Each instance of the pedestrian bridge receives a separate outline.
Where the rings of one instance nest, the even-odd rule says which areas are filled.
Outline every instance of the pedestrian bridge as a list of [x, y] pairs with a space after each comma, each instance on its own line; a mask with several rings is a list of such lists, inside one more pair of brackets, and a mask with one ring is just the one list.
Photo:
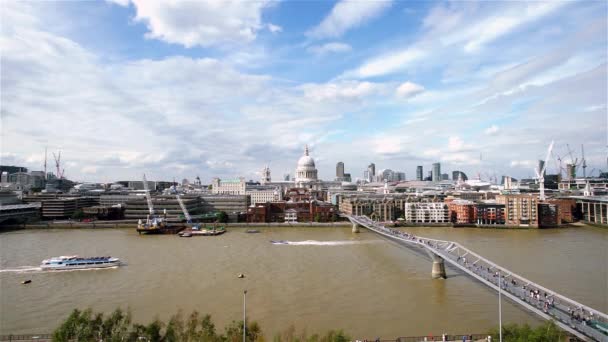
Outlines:
[[389, 239], [401, 245], [426, 252], [433, 262], [431, 274], [433, 278], [446, 278], [445, 267], [445, 262], [504, 295], [521, 306], [547, 320], [553, 320], [563, 329], [584, 340], [591, 340], [608, 342], [608, 315], [557, 293], [510, 271], [496, 264], [455, 242], [442, 240], [430, 239], [388, 228], [364, 216], [352, 216], [344, 215], [353, 223], [353, 232], [358, 233], [360, 227], [364, 227]]

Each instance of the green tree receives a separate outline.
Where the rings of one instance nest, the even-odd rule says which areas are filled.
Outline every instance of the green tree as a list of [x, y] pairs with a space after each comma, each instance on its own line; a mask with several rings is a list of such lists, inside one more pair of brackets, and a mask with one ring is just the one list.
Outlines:
[[84, 213], [82, 209], [78, 209], [73, 213], [72, 218], [72, 219], [76, 220], [80, 220], [84, 218]]
[[320, 213], [316, 213], [314, 217], [314, 221], [316, 222], [320, 222], [321, 221], [321, 217]]
[[[227, 342], [238, 342], [242, 341], [243, 333], [243, 321], [232, 321], [232, 323], [226, 327], [223, 340]], [[247, 342], [254, 342], [259, 341], [262, 335], [261, 329], [257, 322], [247, 322], [246, 339]]]
[[[563, 331], [556, 325], [554, 321], [548, 321], [543, 324], [535, 328], [532, 328], [527, 324], [520, 326], [516, 324], [508, 324], [503, 327], [503, 342], [547, 342], [566, 341], [569, 335]], [[493, 329], [490, 333], [496, 341], [499, 337], [499, 333], [498, 329]]]
[[217, 222], [223, 223], [227, 223], [228, 221], [228, 216], [226, 212], [222, 211], [221, 211], [216, 214], [217, 219]]

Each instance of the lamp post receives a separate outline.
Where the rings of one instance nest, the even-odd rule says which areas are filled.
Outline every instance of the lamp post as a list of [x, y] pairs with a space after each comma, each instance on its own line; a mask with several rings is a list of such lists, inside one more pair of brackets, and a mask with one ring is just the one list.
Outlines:
[[501, 300], [501, 274], [499, 270], [498, 272], [498, 276], [499, 298], [499, 323], [499, 341], [502, 342], [502, 319]]
[[246, 298], [247, 290], [244, 290], [243, 295], [244, 293], [243, 310], [243, 342], [246, 342]]

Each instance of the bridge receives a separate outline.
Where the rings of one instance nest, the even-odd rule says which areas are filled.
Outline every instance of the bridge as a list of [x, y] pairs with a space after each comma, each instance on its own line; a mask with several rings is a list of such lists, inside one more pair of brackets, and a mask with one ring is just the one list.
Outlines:
[[563, 329], [585, 341], [593, 340], [597, 341], [608, 342], [608, 315], [555, 292], [531, 281], [500, 266], [455, 242], [426, 238], [403, 232], [386, 227], [364, 216], [355, 216], [343, 215], [353, 223], [352, 232], [357, 234], [362, 226], [399, 244], [427, 254], [432, 261], [431, 277], [435, 279], [440, 278], [446, 279], [445, 262], [504, 295], [515, 303], [547, 320], [552, 320]]

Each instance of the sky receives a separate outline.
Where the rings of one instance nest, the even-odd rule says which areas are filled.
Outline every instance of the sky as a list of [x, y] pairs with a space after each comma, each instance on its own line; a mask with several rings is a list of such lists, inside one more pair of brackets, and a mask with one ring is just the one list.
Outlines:
[[423, 165], [426, 173], [434, 162], [441, 162], [442, 173], [457, 170], [486, 179], [495, 175], [531, 178], [538, 159], [544, 159], [551, 140], [556, 142], [546, 173], [556, 173], [560, 163], [582, 158], [580, 144], [584, 144], [588, 173], [608, 170], [607, 50], [608, 8], [607, 1], [459, 1], [437, 2], [350, 0], [330, 1], [178, 1], [116, 0], [108, 1], [0, 1], [1, 32], [0, 37], [0, 165], [22, 165], [34, 170], [42, 170], [47, 147], [50, 169], [55, 169], [51, 152], [60, 153], [66, 177], [74, 180], [105, 182], [140, 179], [144, 172], [150, 180], [194, 179], [198, 175], [205, 184], [213, 177], [259, 179], [263, 167], [269, 164], [274, 181], [293, 173], [307, 143], [321, 179], [333, 180], [338, 160], [354, 178], [361, 178], [368, 163], [374, 162], [377, 168], [406, 172], [407, 179], [415, 178], [416, 165]]

